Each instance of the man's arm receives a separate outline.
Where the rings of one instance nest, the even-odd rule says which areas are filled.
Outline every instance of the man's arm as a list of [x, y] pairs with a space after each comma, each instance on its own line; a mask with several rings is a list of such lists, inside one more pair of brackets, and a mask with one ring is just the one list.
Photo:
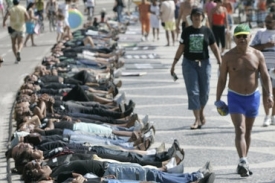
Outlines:
[[252, 47], [256, 49], [261, 51], [267, 48], [270, 48], [275, 46], [275, 42], [269, 42], [262, 44], [252, 45]]
[[7, 11], [3, 19], [3, 27], [7, 26], [6, 25], [6, 21], [9, 15], [10, 15], [9, 11]]
[[222, 57], [222, 64], [221, 62], [219, 70], [220, 72], [219, 77], [217, 85], [216, 96], [216, 101], [220, 101], [221, 97], [222, 94], [226, 84], [227, 80], [228, 67], [227, 66], [227, 60], [229, 56], [227, 53], [226, 55]]

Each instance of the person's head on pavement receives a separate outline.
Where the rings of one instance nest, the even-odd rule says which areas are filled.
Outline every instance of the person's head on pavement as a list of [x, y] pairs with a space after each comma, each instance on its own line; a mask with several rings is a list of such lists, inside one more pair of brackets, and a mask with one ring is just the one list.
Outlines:
[[20, 1], [21, 0], [13, 0], [13, 5], [15, 6], [19, 5]]
[[239, 26], [238, 24], [234, 30], [234, 40], [236, 44], [237, 48], [238, 46], [245, 47], [249, 46], [249, 43], [251, 39], [251, 30], [248, 24], [239, 24]]
[[271, 30], [275, 30], [275, 12], [273, 13], [271, 13], [266, 16], [265, 21], [266, 29]]

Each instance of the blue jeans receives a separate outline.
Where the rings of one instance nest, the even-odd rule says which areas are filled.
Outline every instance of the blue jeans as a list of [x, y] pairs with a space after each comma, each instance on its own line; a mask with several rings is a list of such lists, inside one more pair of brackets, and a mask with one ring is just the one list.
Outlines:
[[161, 183], [187, 183], [195, 181], [197, 181], [197, 172], [194, 172], [190, 174], [189, 173], [177, 174], [169, 173], [160, 171], [156, 169], [143, 168], [141, 165], [133, 163], [129, 164], [123, 164], [109, 163], [109, 167], [107, 169], [104, 174], [104, 176], [109, 175], [115, 175], [117, 179], [120, 179], [145, 181], [153, 181]]
[[104, 176], [109, 175], [115, 175], [117, 179], [136, 180], [142, 181], [146, 181], [146, 169], [141, 166], [141, 165], [134, 163], [125, 164], [109, 163], [109, 165], [107, 169], [104, 174]]
[[197, 172], [189, 173], [185, 173], [179, 174], [163, 172], [156, 169], [150, 169], [146, 168], [147, 172], [147, 181], [155, 181], [161, 183], [187, 183], [191, 182], [196, 181], [198, 180], [196, 174], [197, 176]]
[[122, 22], [122, 15], [123, 7], [121, 6], [117, 6], [117, 20], [118, 22]]
[[208, 100], [209, 96], [211, 71], [211, 66], [210, 61], [209, 59], [201, 60], [200, 63], [201, 66], [199, 66], [199, 62], [195, 62], [195, 61], [184, 58], [182, 64], [182, 71], [188, 96], [188, 109], [191, 110], [199, 110], [200, 108], [205, 106]]

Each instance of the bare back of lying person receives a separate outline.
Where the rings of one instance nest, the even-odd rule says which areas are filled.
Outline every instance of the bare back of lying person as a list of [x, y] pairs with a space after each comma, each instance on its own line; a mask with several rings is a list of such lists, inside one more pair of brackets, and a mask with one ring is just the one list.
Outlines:
[[228, 93], [227, 97], [228, 99], [228, 107], [230, 115], [235, 128], [235, 144], [240, 160], [237, 169], [238, 173], [243, 177], [251, 175], [253, 173], [249, 170], [247, 156], [250, 145], [252, 127], [259, 110], [260, 100], [260, 93], [258, 89], [258, 76], [261, 76], [262, 83], [264, 90], [270, 97], [266, 100], [270, 109], [273, 105], [272, 87], [263, 55], [261, 52], [253, 48], [248, 45], [251, 39], [250, 28], [245, 24], [241, 24], [236, 27], [234, 31], [234, 40], [236, 44], [236, 47], [232, 49], [223, 56], [223, 61], [220, 70], [220, 74], [217, 87], [216, 101], [215, 104], [218, 108], [218, 103], [222, 103], [221, 96], [226, 84], [227, 76], [229, 74]]

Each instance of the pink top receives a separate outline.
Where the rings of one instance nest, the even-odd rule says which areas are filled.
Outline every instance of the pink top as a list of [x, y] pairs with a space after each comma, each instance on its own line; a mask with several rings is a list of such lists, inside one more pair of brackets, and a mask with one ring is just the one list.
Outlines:
[[208, 16], [209, 17], [210, 17], [211, 11], [215, 6], [216, 8], [216, 3], [213, 1], [206, 3], [204, 7], [205, 10]]

